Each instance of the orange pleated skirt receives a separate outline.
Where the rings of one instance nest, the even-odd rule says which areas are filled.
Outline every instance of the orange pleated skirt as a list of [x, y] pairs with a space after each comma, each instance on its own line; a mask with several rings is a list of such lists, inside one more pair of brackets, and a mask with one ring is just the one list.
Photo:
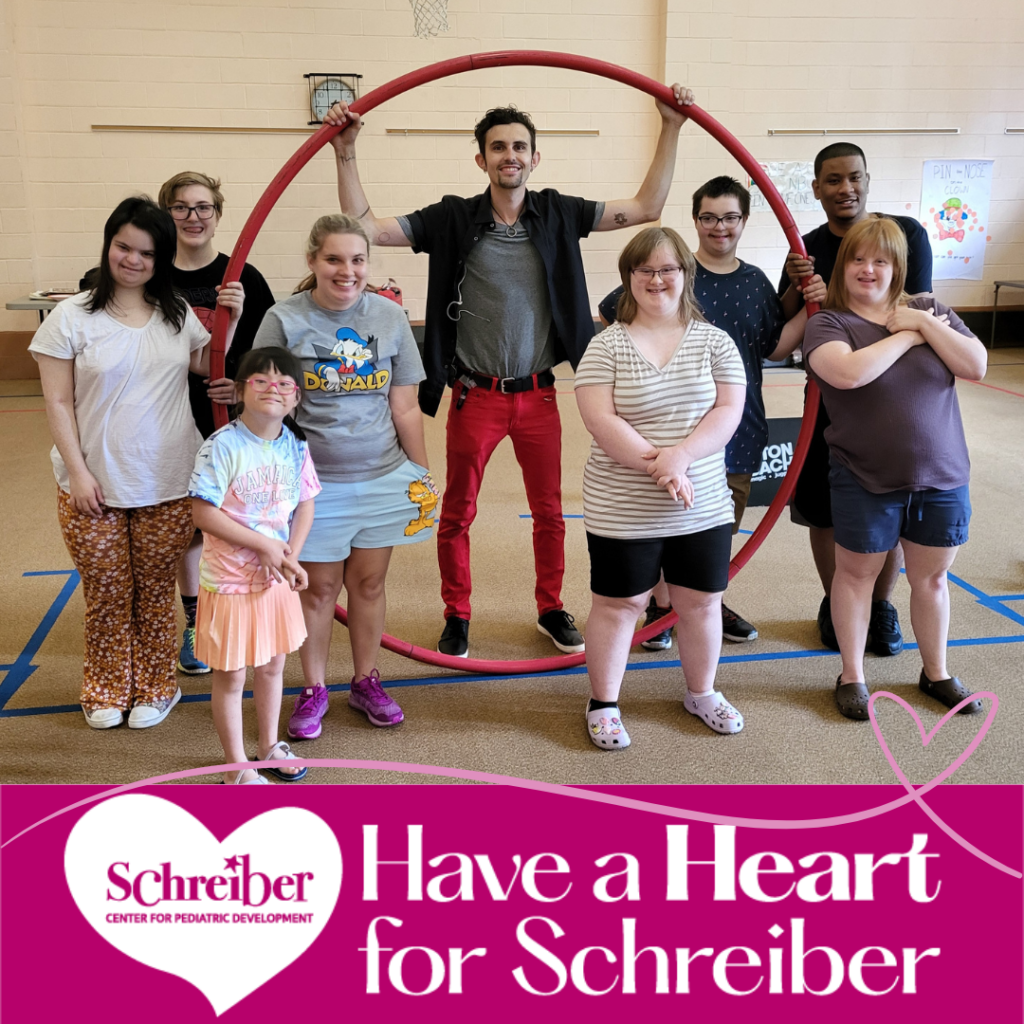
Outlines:
[[200, 588], [196, 624], [195, 655], [213, 669], [228, 671], [267, 664], [275, 655], [291, 653], [301, 646], [307, 635], [299, 595], [284, 584], [276, 584], [264, 590], [245, 594], [220, 594]]

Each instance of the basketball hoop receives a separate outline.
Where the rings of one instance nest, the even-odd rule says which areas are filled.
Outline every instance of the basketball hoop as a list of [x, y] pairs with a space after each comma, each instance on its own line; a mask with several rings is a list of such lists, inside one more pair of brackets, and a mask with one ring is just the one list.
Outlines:
[[410, 0], [415, 20], [414, 34], [420, 38], [425, 38], [449, 31], [449, 27], [447, 19], [447, 0]]

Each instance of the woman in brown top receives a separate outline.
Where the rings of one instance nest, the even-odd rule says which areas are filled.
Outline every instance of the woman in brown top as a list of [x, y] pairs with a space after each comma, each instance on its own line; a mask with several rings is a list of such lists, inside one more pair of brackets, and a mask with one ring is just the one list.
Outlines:
[[[952, 311], [929, 296], [909, 300], [904, 292], [908, 245], [899, 224], [887, 218], [871, 218], [851, 227], [840, 248], [824, 308], [809, 321], [803, 346], [810, 373], [819, 385], [832, 424], [824, 433], [832, 454], [830, 478], [836, 546], [836, 573], [832, 590], [832, 611], [844, 667], [836, 683], [836, 703], [842, 715], [866, 720], [869, 693], [864, 682], [863, 661], [874, 581], [890, 549], [901, 539], [911, 591], [911, 619], [923, 662], [919, 688], [951, 708], [972, 697], [969, 690], [946, 670], [946, 650], [949, 614], [947, 573], [960, 546], [966, 541], [971, 510], [968, 492], [969, 463], [955, 387], [955, 377], [979, 380], [987, 370], [987, 350]], [[959, 709], [961, 714], [981, 711], [981, 702], [974, 699]]]

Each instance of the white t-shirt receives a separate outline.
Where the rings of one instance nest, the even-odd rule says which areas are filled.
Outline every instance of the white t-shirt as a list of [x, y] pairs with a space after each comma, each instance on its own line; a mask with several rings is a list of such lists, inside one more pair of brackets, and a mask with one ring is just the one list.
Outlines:
[[[575, 386], [612, 385], [616, 413], [655, 448], [673, 447], [689, 436], [717, 401], [717, 383], [746, 386], [744, 367], [735, 343], [727, 333], [704, 322], [692, 321], [668, 363], [660, 370], [638, 351], [625, 326], [616, 322], [591, 340], [575, 374]], [[694, 506], [688, 510], [655, 483], [647, 473], [622, 466], [602, 450], [594, 440], [584, 474], [583, 492], [585, 528], [595, 535], [626, 540], [694, 534], [733, 521], [732, 499], [726, 480], [724, 449], [692, 464], [687, 474], [694, 487]]]
[[[189, 408], [187, 373], [191, 353], [205, 346], [210, 336], [189, 307], [182, 331], [175, 331], [157, 308], [146, 326], [132, 329], [103, 312], [90, 313], [84, 308], [90, 293], [83, 293], [59, 303], [37, 331], [29, 348], [30, 352], [74, 361], [74, 409], [82, 452], [88, 469], [101, 486], [106, 506], [121, 508], [139, 508], [185, 497], [201, 438]], [[55, 445], [51, 455], [58, 486], [69, 492], [68, 471]]]

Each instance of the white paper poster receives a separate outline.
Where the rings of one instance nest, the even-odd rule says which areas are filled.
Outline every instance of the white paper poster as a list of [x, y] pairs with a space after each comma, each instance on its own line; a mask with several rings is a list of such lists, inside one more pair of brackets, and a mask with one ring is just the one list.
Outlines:
[[[778, 190], [790, 211], [820, 210], [820, 205], [814, 196], [811, 184], [814, 174], [812, 162], [790, 161], [761, 162], [762, 167]], [[759, 188], [748, 179], [748, 185], [751, 195], [751, 211], [765, 211], [771, 209]]]
[[984, 257], [986, 242], [992, 239], [988, 233], [993, 160], [931, 160], [924, 163], [920, 212], [920, 220], [928, 232], [933, 254], [933, 280], [982, 280]]

